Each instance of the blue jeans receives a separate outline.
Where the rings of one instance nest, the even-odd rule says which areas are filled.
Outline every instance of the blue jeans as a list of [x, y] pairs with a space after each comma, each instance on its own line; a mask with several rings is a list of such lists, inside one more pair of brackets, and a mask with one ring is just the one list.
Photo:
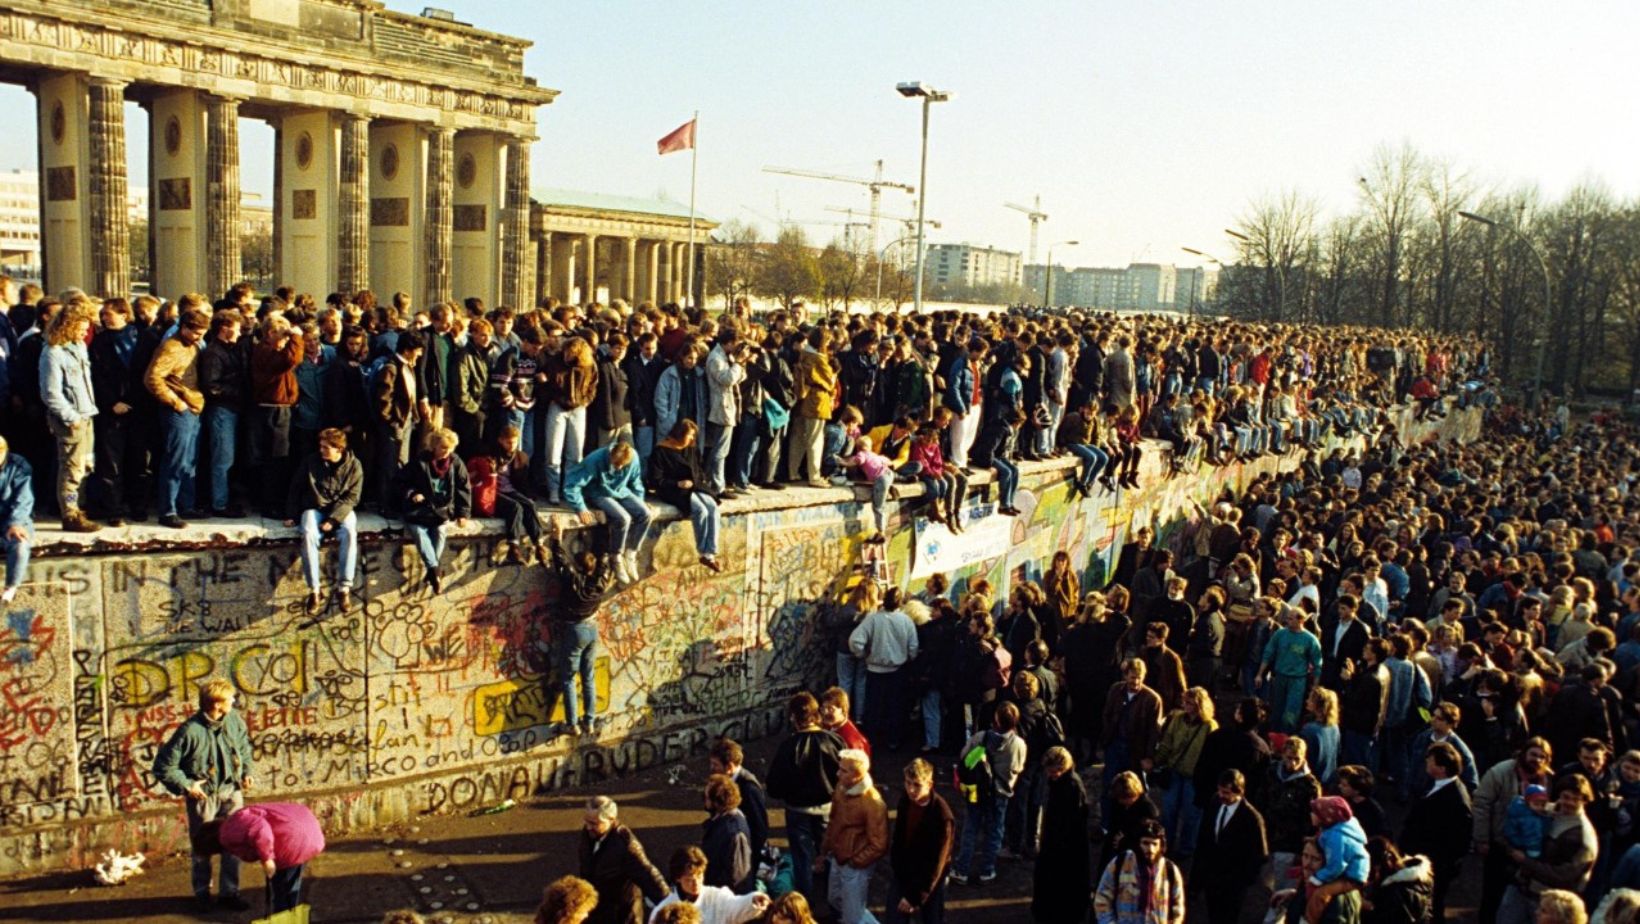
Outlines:
[[227, 406], [213, 405], [207, 407], [204, 416], [204, 424], [209, 436], [210, 448], [209, 454], [211, 505], [214, 512], [226, 509], [230, 502], [229, 473], [235, 461], [235, 442], [237, 429], [238, 411]]
[[1070, 443], [1067, 448], [1084, 463], [1078, 481], [1079, 485], [1085, 490], [1089, 489], [1094, 481], [1109, 462], [1109, 454], [1099, 447], [1087, 444]]
[[276, 913], [294, 909], [300, 902], [304, 863], [292, 867], [276, 870], [269, 883], [269, 887], [272, 897], [272, 912]]
[[163, 431], [163, 448], [158, 481], [158, 512], [161, 516], [174, 515], [181, 509], [193, 509], [195, 501], [195, 477], [200, 416], [190, 411], [179, 411], [165, 409], [160, 412]]
[[872, 875], [872, 867], [861, 869], [839, 863], [832, 858], [829, 864], [828, 901], [837, 911], [840, 924], [879, 924], [867, 906], [868, 893]]
[[564, 470], [580, 462], [586, 433], [585, 425], [586, 411], [585, 406], [568, 411], [553, 401], [548, 407], [545, 416], [544, 435], [537, 470], [539, 483], [550, 503], [557, 504], [561, 502], [562, 477]]
[[418, 551], [424, 564], [429, 571], [438, 571], [446, 546], [448, 523], [432, 527], [412, 523], [408, 525]]
[[999, 457], [993, 460], [993, 468], [997, 476], [999, 499], [999, 506], [1004, 507], [1013, 507], [1019, 480], [1019, 470], [1016, 465]]
[[1033, 767], [1029, 765], [1015, 782], [1013, 794], [1008, 803], [1005, 827], [1005, 839], [1010, 848], [1017, 853], [1034, 854], [1038, 845], [1043, 805], [1046, 793], [1046, 779], [1040, 764]]
[[[243, 807], [243, 792], [236, 787], [223, 792], [206, 788], [206, 798], [200, 800], [186, 799], [186, 813], [190, 837], [205, 823], [230, 815]], [[198, 896], [209, 896], [212, 877], [212, 854], [196, 854], [191, 856], [191, 882], [194, 894]], [[221, 853], [218, 893], [224, 897], [239, 894], [240, 861], [230, 853]]]
[[629, 497], [616, 498], [606, 495], [588, 495], [586, 499], [587, 505], [605, 514], [608, 531], [607, 550], [612, 553], [638, 550], [646, 537], [652, 517], [647, 505], [640, 499]]
[[1171, 782], [1163, 795], [1163, 817], [1170, 844], [1179, 855], [1188, 856], [1194, 853], [1201, 812], [1195, 801], [1195, 790], [1191, 776], [1175, 771]]
[[735, 429], [733, 425], [714, 424], [708, 421], [705, 425], [701, 447], [703, 467], [707, 478], [707, 489], [713, 494], [722, 492], [726, 486], [725, 475], [726, 465]]
[[993, 793], [988, 797], [981, 797], [979, 801], [968, 803], [960, 840], [958, 855], [952, 868], [961, 875], [985, 876], [995, 872], [997, 855], [1002, 844], [1008, 798]]
[[877, 532], [886, 534], [887, 515], [886, 506], [890, 490], [897, 479], [893, 471], [886, 471], [872, 482], [872, 497], [871, 501], [874, 525]]
[[942, 693], [938, 687], [932, 686], [921, 696], [921, 713], [924, 736], [924, 747], [937, 748], [941, 746], [943, 721], [942, 708]]
[[820, 897], [814, 894], [813, 865], [826, 830], [828, 820], [823, 816], [795, 810], [788, 806], [785, 814], [788, 844], [793, 866], [793, 888], [814, 903]]
[[[302, 511], [299, 523], [302, 536], [300, 556], [306, 581], [310, 589], [316, 592], [320, 589], [320, 543], [325, 534], [320, 529], [324, 516], [316, 508]], [[339, 568], [338, 588], [345, 590], [351, 588], [356, 575], [358, 553], [357, 542], [357, 516], [351, 511], [333, 530], [338, 542]]]
[[[574, 725], [583, 719], [590, 720], [596, 716], [594, 664], [599, 645], [597, 628], [591, 619], [562, 624], [562, 634], [558, 642], [558, 671], [567, 725]], [[579, 701], [576, 695], [576, 680], [578, 676], [581, 684]]]
[[753, 483], [752, 467], [762, 443], [761, 426], [761, 416], [745, 415], [734, 429], [728, 468], [728, 479], [730, 484], [743, 488]]
[[718, 551], [718, 538], [721, 519], [717, 500], [712, 496], [699, 492], [691, 492], [689, 514], [698, 554], [715, 556]]
[[653, 425], [633, 425], [633, 443], [640, 461], [640, 467], [642, 471], [647, 471], [647, 465], [655, 444], [655, 429]]
[[34, 531], [32, 526], [24, 526], [28, 538], [20, 541], [11, 539], [4, 530], [0, 530], [0, 550], [4, 551], [6, 570], [4, 587], [8, 589], [20, 586], [25, 579], [31, 555], [31, 547], [34, 540]]
[[857, 724], [863, 721], [867, 693], [866, 680], [867, 670], [863, 660], [855, 657], [851, 654], [840, 653], [836, 654], [837, 675], [837, 685], [847, 693], [850, 701], [850, 719]]

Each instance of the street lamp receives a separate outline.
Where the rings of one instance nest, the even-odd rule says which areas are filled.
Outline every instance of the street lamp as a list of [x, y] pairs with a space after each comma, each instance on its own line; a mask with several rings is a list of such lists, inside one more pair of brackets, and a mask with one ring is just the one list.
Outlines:
[[1515, 225], [1506, 225], [1488, 217], [1466, 211], [1458, 211], [1459, 216], [1492, 229], [1503, 228], [1511, 233], [1527, 247], [1538, 263], [1543, 276], [1545, 295], [1545, 303], [1540, 327], [1531, 399], [1531, 403], [1535, 408], [1541, 392], [1548, 335], [1549, 316], [1552, 309], [1552, 282], [1546, 260], [1538, 246]]
[[1069, 240], [1050, 244], [1047, 249], [1046, 279], [1044, 301], [1044, 308], [1052, 309], [1053, 305], [1052, 297], [1053, 291], [1053, 279], [1054, 263], [1052, 258], [1053, 248], [1057, 246], [1079, 246], [1079, 240]]
[[[1273, 275], [1277, 284], [1278, 292], [1278, 301], [1276, 315], [1276, 320], [1285, 320], [1285, 293], [1286, 271], [1285, 266], [1279, 274], [1268, 257], [1264, 265], [1266, 280], [1266, 298], [1268, 294], [1269, 280]], [[1254, 244], [1253, 240], [1246, 235], [1233, 229], [1225, 228], [1224, 233], [1246, 245], [1251, 249]]]
[[[878, 256], [876, 280], [876, 291], [875, 302], [881, 303], [882, 280], [883, 266], [888, 250], [909, 241], [915, 240], [915, 236], [905, 236], [891, 242], [883, 247]], [[901, 270], [903, 273], [903, 252], [901, 258]]]
[[[1224, 268], [1224, 264], [1221, 260], [1210, 254], [1197, 249], [1181, 245], [1181, 250]], [[1192, 271], [1192, 286], [1190, 308], [1191, 319], [1195, 318], [1197, 311], [1197, 299], [1198, 295], [1197, 288], [1200, 270]]]
[[905, 98], [922, 98], [921, 158], [918, 193], [916, 248], [916, 269], [914, 311], [921, 314], [923, 301], [924, 249], [924, 214], [927, 190], [926, 169], [927, 165], [929, 114], [932, 103], [949, 101], [955, 95], [950, 92], [936, 90], [925, 83], [914, 81], [898, 83], [896, 90]]

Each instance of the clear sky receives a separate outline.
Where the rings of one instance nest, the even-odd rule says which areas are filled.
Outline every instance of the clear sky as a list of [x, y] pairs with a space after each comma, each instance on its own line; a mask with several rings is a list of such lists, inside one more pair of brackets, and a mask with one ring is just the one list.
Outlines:
[[[526, 71], [563, 95], [541, 111], [532, 168], [535, 185], [688, 200], [690, 155], [656, 156], [654, 141], [700, 110], [699, 209], [717, 219], [743, 218], [773, 233], [773, 216], [842, 222], [828, 207], [867, 207], [865, 187], [766, 174], [767, 164], [867, 177], [880, 157], [890, 179], [917, 182], [919, 106], [896, 95], [895, 82], [919, 79], [957, 96], [933, 109], [927, 215], [944, 223], [930, 238], [1025, 250], [1029, 223], [1002, 203], [1043, 199], [1042, 245], [1077, 238], [1082, 246], [1056, 250], [1056, 262], [1119, 266], [1131, 260], [1192, 263], [1181, 244], [1226, 256], [1231, 249], [1221, 230], [1254, 198], [1290, 187], [1316, 194], [1330, 212], [1354, 206], [1356, 177], [1375, 146], [1404, 142], [1470, 170], [1483, 185], [1533, 183], [1554, 198], [1582, 179], [1602, 178], [1620, 198], [1640, 198], [1640, 57], [1633, 52], [1640, 6], [1630, 0], [1441, 0], [1263, 0], [1080, 2], [829, 2], [429, 0], [473, 25], [532, 39]], [[247, 121], [242, 127], [244, 185], [259, 192], [271, 187], [271, 131]], [[0, 165], [32, 167], [33, 137], [16, 137]], [[133, 177], [140, 177], [144, 117], [131, 108]], [[32, 112], [31, 97], [11, 87], [0, 94], [5, 111]], [[884, 212], [912, 215], [912, 197], [886, 190]], [[811, 234], [824, 240], [841, 229], [812, 225]], [[388, 0], [393, 8], [419, 12], [420, 3]]]

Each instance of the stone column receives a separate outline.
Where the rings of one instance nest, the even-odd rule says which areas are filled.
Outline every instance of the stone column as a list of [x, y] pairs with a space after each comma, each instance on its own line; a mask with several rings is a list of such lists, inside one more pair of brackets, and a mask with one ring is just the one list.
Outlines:
[[241, 276], [240, 204], [241, 196], [238, 127], [239, 99], [207, 96], [205, 100], [207, 115], [207, 257], [206, 278], [209, 298], [220, 298]]
[[453, 154], [454, 130], [445, 128], [434, 128], [429, 133], [426, 217], [426, 242], [427, 282], [426, 305], [430, 306], [450, 300], [452, 283], [453, 185]]
[[674, 300], [683, 306], [687, 306], [689, 293], [688, 282], [688, 269], [686, 265], [688, 249], [687, 243], [680, 242], [673, 245], [674, 253]]
[[340, 118], [339, 186], [338, 291], [350, 294], [369, 288], [370, 265], [369, 248], [369, 152], [369, 117], [352, 113], [341, 113]]
[[659, 303], [660, 268], [659, 261], [661, 247], [660, 243], [655, 241], [649, 241], [644, 243], [641, 290], [644, 298], [652, 303]]
[[597, 267], [596, 250], [599, 236], [591, 233], [582, 235], [582, 265], [581, 276], [583, 281], [580, 296], [580, 302], [584, 305], [596, 301], [597, 287]]
[[622, 278], [621, 285], [623, 298], [630, 304], [634, 304], [639, 301], [636, 283], [637, 255], [637, 241], [635, 237], [629, 237], [623, 240]]
[[654, 300], [663, 305], [672, 300], [672, 241], [654, 241]]
[[504, 303], [521, 310], [528, 307], [527, 264], [530, 207], [529, 184], [529, 140], [515, 136], [506, 142], [506, 182], [502, 228], [501, 283], [501, 298]]
[[89, 198], [92, 277], [88, 286], [93, 294], [105, 297], [124, 297], [129, 294], [130, 274], [123, 83], [104, 79], [92, 79], [89, 90]]
[[[536, 268], [534, 278], [534, 293], [535, 303], [539, 304], [541, 300], [552, 294], [553, 275], [551, 237], [550, 232], [543, 229], [535, 240], [536, 256]], [[525, 306], [514, 306], [520, 310]]]
[[275, 133], [274, 144], [272, 231], [272, 263], [275, 285], [283, 285], [283, 232], [285, 219], [284, 156], [283, 120], [276, 118], [270, 121]]

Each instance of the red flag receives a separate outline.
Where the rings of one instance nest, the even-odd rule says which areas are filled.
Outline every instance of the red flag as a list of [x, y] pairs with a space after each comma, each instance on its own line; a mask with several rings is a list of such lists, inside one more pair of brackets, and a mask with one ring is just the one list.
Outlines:
[[658, 155], [664, 155], [678, 151], [693, 149], [695, 145], [695, 136], [696, 120], [692, 119], [658, 141]]

